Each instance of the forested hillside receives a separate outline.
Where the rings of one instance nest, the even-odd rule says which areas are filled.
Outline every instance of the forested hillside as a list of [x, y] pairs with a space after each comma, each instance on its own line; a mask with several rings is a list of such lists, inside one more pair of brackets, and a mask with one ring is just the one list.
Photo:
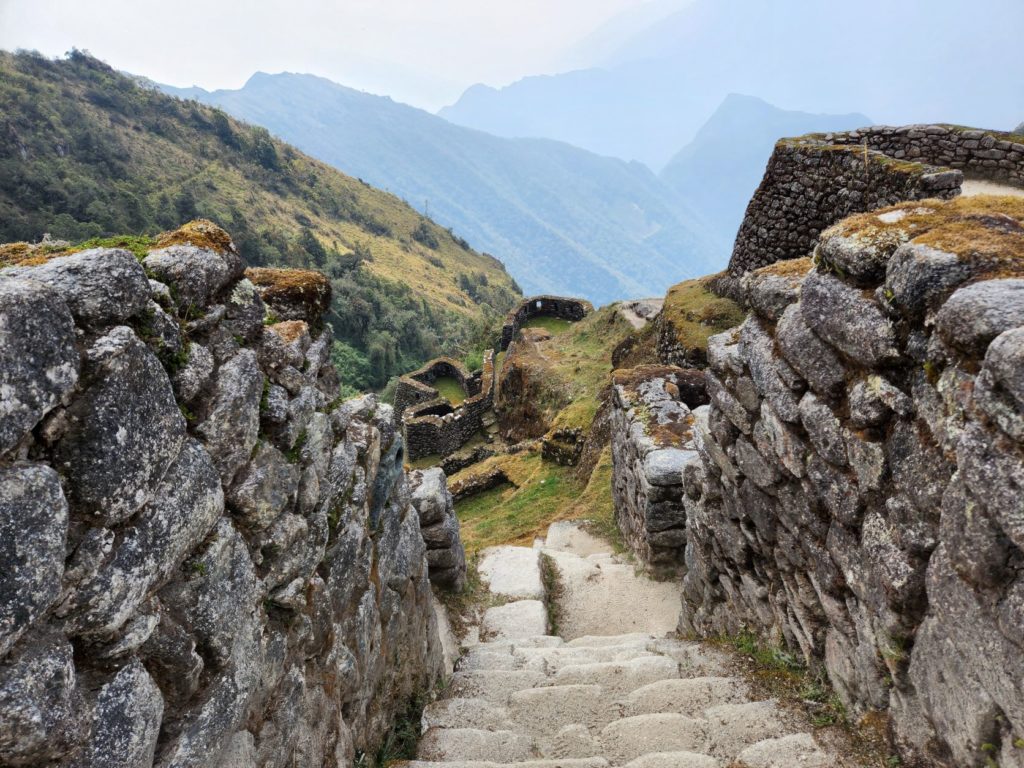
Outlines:
[[335, 350], [346, 385], [356, 389], [382, 387], [390, 377], [440, 353], [463, 354], [487, 326], [510, 307], [520, 291], [498, 260], [472, 251], [464, 240], [430, 221], [396, 198], [312, 159], [259, 128], [236, 121], [217, 109], [182, 101], [143, 86], [82, 52], [54, 61], [32, 53], [0, 53], [0, 241], [37, 240], [45, 234], [74, 242], [115, 235], [152, 235], [198, 217], [210, 218], [231, 232], [245, 259], [253, 265], [313, 266], [328, 273], [335, 291], [330, 320], [340, 341]]

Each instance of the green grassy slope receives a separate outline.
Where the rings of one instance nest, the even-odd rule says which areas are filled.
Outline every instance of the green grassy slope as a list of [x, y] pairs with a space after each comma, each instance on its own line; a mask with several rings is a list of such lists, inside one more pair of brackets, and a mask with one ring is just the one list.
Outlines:
[[76, 53], [55, 61], [32, 54], [0, 52], [0, 241], [37, 240], [45, 233], [75, 242], [114, 234], [153, 234], [198, 217], [210, 218], [231, 232], [248, 263], [320, 268], [331, 277], [335, 295], [330, 321], [341, 341], [335, 355], [347, 384], [356, 388], [381, 387], [390, 375], [414, 368], [436, 353], [463, 353], [485, 327], [511, 307], [520, 291], [498, 260], [472, 251], [464, 241], [429, 221], [397, 198], [350, 177], [271, 137], [265, 129], [243, 124], [210, 107], [179, 100], [140, 85], [87, 55]]

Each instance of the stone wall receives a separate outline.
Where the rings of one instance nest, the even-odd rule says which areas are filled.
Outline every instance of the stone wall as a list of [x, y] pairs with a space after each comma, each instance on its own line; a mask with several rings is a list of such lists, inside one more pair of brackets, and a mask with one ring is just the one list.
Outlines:
[[[903, 201], [935, 197], [948, 198], [958, 194], [962, 179], [962, 172], [906, 160], [894, 160], [881, 152], [829, 142], [822, 138], [812, 136], [799, 139], [784, 139], [777, 144], [762, 181], [749, 204], [735, 242], [727, 273], [734, 278], [773, 262], [807, 256], [822, 230], [853, 213], [868, 211]], [[719, 289], [725, 288], [733, 299], [738, 295], [719, 280]]]
[[532, 297], [524, 301], [507, 315], [502, 331], [499, 348], [503, 351], [507, 349], [524, 323], [529, 319], [536, 316], [549, 316], [577, 322], [593, 311], [593, 306], [585, 300], [563, 297], [545, 295]]
[[[432, 455], [448, 456], [458, 451], [483, 429], [483, 417], [493, 406], [495, 378], [494, 350], [486, 350], [484, 357], [483, 371], [479, 379], [469, 379], [476, 392], [454, 408], [434, 392], [436, 398], [406, 408], [401, 418], [410, 460]], [[448, 365], [453, 364], [467, 376], [464, 368], [454, 361], [447, 361]], [[403, 377], [402, 381], [418, 383], [408, 377]], [[412, 392], [411, 385], [406, 391]]]
[[753, 312], [740, 329], [713, 338], [709, 346], [711, 406], [694, 413], [697, 456], [682, 469], [687, 532], [681, 632], [709, 636], [750, 628], [801, 653], [810, 663], [823, 665], [850, 713], [887, 709], [905, 765], [966, 766], [1024, 766], [1024, 760], [1024, 492], [1024, 202], [965, 197], [952, 202], [913, 203], [846, 221], [823, 234], [815, 268], [806, 260], [801, 269], [779, 264], [756, 273], [750, 285]]
[[900, 127], [877, 126], [844, 133], [824, 134], [821, 139], [835, 145], [864, 144], [895, 159], [916, 161], [959, 169], [968, 177], [1024, 185], [1024, 136], [1020, 135], [951, 125], [912, 125]]
[[[353, 765], [358, 750], [373, 750], [414, 693], [435, 683], [442, 665], [420, 524], [402, 468], [403, 445], [388, 408], [370, 395], [339, 404], [328, 331], [318, 331], [326, 281], [314, 273], [259, 271], [255, 286], [225, 233], [220, 247], [197, 247], [184, 238], [139, 260], [131, 252], [101, 248], [0, 271], [0, 712], [0, 765], [160, 767]], [[289, 320], [265, 327], [267, 315]]]
[[627, 544], [642, 562], [661, 570], [673, 570], [681, 564], [686, 538], [686, 514], [682, 501], [682, 467], [694, 459], [691, 409], [707, 402], [702, 372], [666, 366], [649, 366], [614, 372], [611, 429], [613, 468], [612, 489], [618, 527]]
[[426, 545], [430, 580], [439, 586], [460, 592], [466, 583], [466, 558], [460, 535], [459, 523], [455, 513], [453, 497], [448, 489], [446, 473], [441, 469], [437, 467], [409, 474], [413, 505], [418, 512], [423, 538]]
[[433, 383], [441, 378], [447, 377], [458, 381], [467, 396], [478, 394], [481, 388], [481, 380], [470, 373], [461, 362], [449, 357], [442, 357], [430, 361], [419, 369], [399, 378], [395, 392], [394, 403], [396, 419], [400, 422], [406, 411], [414, 406], [443, 399], [439, 392], [433, 387]]

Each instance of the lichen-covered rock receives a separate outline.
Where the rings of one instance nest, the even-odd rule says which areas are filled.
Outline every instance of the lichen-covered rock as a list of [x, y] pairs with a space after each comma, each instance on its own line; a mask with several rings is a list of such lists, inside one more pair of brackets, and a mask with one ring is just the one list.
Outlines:
[[196, 431], [210, 454], [224, 484], [230, 484], [238, 471], [249, 458], [257, 439], [260, 421], [259, 407], [263, 389], [264, 377], [258, 366], [255, 353], [250, 350], [241, 350], [218, 369], [213, 387], [213, 394], [208, 414], [196, 427]]
[[143, 261], [145, 268], [159, 280], [170, 287], [178, 309], [186, 313], [208, 305], [227, 285], [240, 277], [243, 267], [241, 259], [230, 251], [218, 251], [185, 244], [171, 246], [150, 252]]
[[[464, 586], [466, 575], [466, 561], [451, 493], [448, 489], [446, 476], [439, 467], [410, 473], [409, 484], [412, 504], [417, 513], [422, 536], [428, 551], [428, 560], [434, 563], [430, 569], [430, 579], [436, 584], [458, 591]], [[452, 564], [440, 566], [441, 559]], [[442, 551], [448, 554], [442, 558]]]
[[68, 622], [77, 634], [108, 635], [117, 630], [149, 595], [165, 582], [190, 551], [200, 543], [223, 512], [224, 501], [219, 479], [207, 453], [196, 441], [189, 440], [154, 491], [152, 499], [122, 531], [109, 562], [100, 567], [95, 576], [78, 587]]
[[12, 449], [77, 383], [79, 371], [79, 357], [76, 349], [73, 319], [66, 305], [57, 292], [39, 283], [6, 277], [0, 272], [0, 359], [4, 360], [0, 372], [0, 454]]
[[300, 320], [318, 328], [322, 316], [330, 305], [331, 293], [330, 283], [323, 274], [307, 270], [267, 268], [249, 268], [246, 272], [246, 276], [257, 288], [263, 300], [279, 320]]
[[91, 734], [87, 743], [70, 764], [70, 768], [148, 768], [152, 763], [164, 707], [161, 692], [140, 662], [133, 662], [120, 670], [111, 681], [101, 688], [96, 701]]
[[84, 378], [87, 383], [81, 395], [65, 410], [65, 431], [55, 451], [56, 463], [68, 482], [69, 500], [74, 510], [104, 524], [118, 523], [130, 517], [149, 499], [154, 487], [178, 453], [185, 435], [185, 423], [164, 370], [153, 353], [127, 327], [117, 327], [96, 341], [87, 351]]
[[298, 491], [300, 474], [298, 468], [288, 462], [282, 453], [269, 444], [262, 443], [257, 446], [254, 457], [239, 474], [237, 481], [229, 493], [228, 500], [231, 509], [245, 526], [257, 531], [266, 528], [290, 504], [294, 502]]
[[1024, 279], [985, 280], [959, 289], [948, 299], [936, 315], [936, 324], [940, 332], [947, 341], [964, 352], [983, 355], [989, 343], [1003, 332], [1024, 325]]
[[[371, 395], [336, 404], [337, 378], [329, 364], [330, 332], [316, 316], [264, 329], [265, 307], [253, 285], [240, 279], [241, 263], [227, 233], [206, 221], [160, 237], [154, 263], [167, 283], [146, 280], [138, 302], [116, 300], [133, 282], [103, 269], [64, 289], [79, 302], [69, 311], [58, 290], [5, 273], [0, 278], [0, 386], [3, 465], [0, 478], [0, 765], [218, 768], [227, 764], [273, 768], [354, 764], [357, 749], [372, 754], [413, 697], [433, 688], [441, 673], [442, 655], [430, 590], [428, 546], [448, 545], [436, 580], [458, 587], [466, 569], [456, 519], [443, 485], [437, 495], [444, 522], [423, 533], [402, 466], [403, 446], [390, 409]], [[103, 328], [111, 318], [127, 319], [133, 327]], [[99, 313], [99, 295], [117, 304]], [[267, 337], [280, 341], [268, 355]], [[309, 325], [324, 329], [311, 339]]]
[[806, 279], [802, 288], [800, 305], [804, 321], [814, 329], [814, 333], [850, 359], [871, 367], [898, 360], [899, 356], [894, 328], [877, 304], [861, 295], [859, 291], [831, 275], [813, 271]]
[[133, 254], [126, 250], [100, 248], [59, 257], [37, 266], [11, 268], [3, 273], [4, 277], [18, 276], [42, 283], [56, 291], [66, 303], [76, 321], [90, 328], [96, 329], [120, 323], [142, 311], [150, 301], [150, 286], [145, 272]]
[[68, 521], [68, 511], [57, 474], [47, 465], [15, 464], [0, 469], [0, 659], [4, 656], [32, 624], [45, 612], [58, 596], [63, 570]]
[[[764, 307], [744, 325], [739, 346], [727, 338], [713, 346], [709, 411], [693, 425], [699, 464], [687, 465], [680, 526], [685, 526], [682, 631], [710, 636], [753, 629], [823, 667], [848, 710], [889, 709], [901, 754], [907, 763], [950, 768], [993, 761], [1020, 763], [1015, 735], [1024, 731], [1024, 666], [1021, 662], [1024, 592], [1019, 565], [1024, 543], [1024, 366], [1024, 315], [1018, 313], [1019, 254], [1024, 252], [1024, 206], [1007, 199], [904, 205], [842, 222], [826, 236], [846, 238], [830, 245], [773, 328]], [[778, 410], [780, 391], [799, 398], [797, 421]], [[777, 364], [784, 358], [799, 376], [794, 377]]]
[[67, 755], [81, 742], [88, 732], [88, 721], [78, 685], [71, 644], [58, 634], [27, 635], [0, 665], [0, 760], [4, 765], [19, 766], [44, 764]]
[[810, 388], [820, 395], [827, 397], [835, 396], [845, 386], [845, 371], [840, 359], [834, 350], [814, 333], [805, 321], [799, 305], [790, 305], [784, 312], [777, 326], [776, 340], [780, 350], [786, 361], [804, 377]]

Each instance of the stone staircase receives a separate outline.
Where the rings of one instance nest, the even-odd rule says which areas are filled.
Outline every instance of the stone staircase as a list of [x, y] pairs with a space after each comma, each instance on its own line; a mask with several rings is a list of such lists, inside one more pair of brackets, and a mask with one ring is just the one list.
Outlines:
[[[565, 594], [585, 595], [585, 582], [601, 581], [592, 572], [625, 565], [605, 551], [579, 555], [567, 550], [565, 526], [532, 548], [502, 547], [484, 553], [480, 574], [494, 592], [513, 601], [487, 610], [480, 629], [482, 640], [470, 646], [459, 660], [444, 698], [425, 708], [417, 760], [409, 763], [409, 768], [607, 768], [615, 765], [630, 768], [824, 768], [843, 764], [816, 744], [774, 701], [755, 701], [745, 681], [730, 675], [727, 657], [703, 645], [644, 632], [563, 638], [546, 633], [547, 615], [539, 566], [540, 553], [555, 554]], [[637, 605], [651, 603], [642, 586], [626, 582], [622, 588], [636, 593]], [[602, 600], [614, 592], [614, 585], [604, 585]], [[608, 627], [614, 631], [618, 622], [612, 610]]]

